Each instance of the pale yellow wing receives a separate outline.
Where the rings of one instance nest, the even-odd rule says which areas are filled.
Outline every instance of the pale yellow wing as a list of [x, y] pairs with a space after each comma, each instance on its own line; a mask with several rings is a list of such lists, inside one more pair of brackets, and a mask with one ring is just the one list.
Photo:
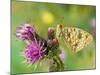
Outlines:
[[62, 30], [62, 31], [64, 35], [62, 36], [64, 36], [64, 40], [68, 43], [74, 52], [78, 52], [79, 51], [89, 44], [90, 44], [90, 43], [93, 39], [92, 35], [89, 33], [79, 28], [73, 27], [64, 27]]

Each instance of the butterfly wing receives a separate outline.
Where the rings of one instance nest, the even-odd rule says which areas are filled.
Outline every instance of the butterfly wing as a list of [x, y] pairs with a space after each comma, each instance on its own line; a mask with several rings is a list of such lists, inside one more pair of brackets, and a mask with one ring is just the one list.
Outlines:
[[74, 52], [78, 52], [79, 51], [89, 44], [93, 39], [92, 35], [89, 33], [79, 28], [73, 27], [64, 27], [62, 31], [64, 35], [63, 34], [64, 38], [64, 41], [65, 39], [66, 43], [68, 43]]
[[63, 29], [62, 25], [58, 24], [56, 28], [56, 38], [58, 39], [62, 37], [63, 32], [62, 31]]

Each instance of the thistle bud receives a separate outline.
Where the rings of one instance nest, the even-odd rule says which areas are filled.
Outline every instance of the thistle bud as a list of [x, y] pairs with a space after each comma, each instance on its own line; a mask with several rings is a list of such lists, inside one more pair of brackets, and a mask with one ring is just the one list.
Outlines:
[[54, 49], [58, 48], [59, 44], [58, 40], [56, 38], [52, 40], [48, 40], [47, 45], [48, 43], [48, 47]]
[[48, 30], [48, 39], [54, 39], [55, 37], [55, 29], [52, 27], [51, 26]]

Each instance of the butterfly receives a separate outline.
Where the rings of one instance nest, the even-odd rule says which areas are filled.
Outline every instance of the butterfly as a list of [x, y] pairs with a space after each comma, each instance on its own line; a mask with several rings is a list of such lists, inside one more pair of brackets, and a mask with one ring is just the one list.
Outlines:
[[63, 27], [63, 25], [59, 24], [58, 26], [57, 24], [56, 31], [56, 37], [57, 39], [64, 38], [62, 39], [66, 42], [65, 43], [69, 44], [70, 48], [71, 46], [72, 51], [77, 53], [78, 52], [82, 50], [82, 49], [90, 44], [93, 39], [92, 35], [86, 31], [82, 29], [75, 27]]

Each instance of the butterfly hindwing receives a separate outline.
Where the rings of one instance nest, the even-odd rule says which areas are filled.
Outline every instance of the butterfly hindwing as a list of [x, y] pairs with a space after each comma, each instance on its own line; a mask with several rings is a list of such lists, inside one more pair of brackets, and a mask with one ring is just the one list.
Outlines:
[[93, 38], [92, 39], [92, 35], [85, 31], [79, 28], [73, 27], [64, 27], [62, 30], [62, 31], [64, 35], [62, 36], [64, 36], [64, 40], [68, 43], [74, 52], [78, 52], [79, 51], [86, 46], [91, 42]]

